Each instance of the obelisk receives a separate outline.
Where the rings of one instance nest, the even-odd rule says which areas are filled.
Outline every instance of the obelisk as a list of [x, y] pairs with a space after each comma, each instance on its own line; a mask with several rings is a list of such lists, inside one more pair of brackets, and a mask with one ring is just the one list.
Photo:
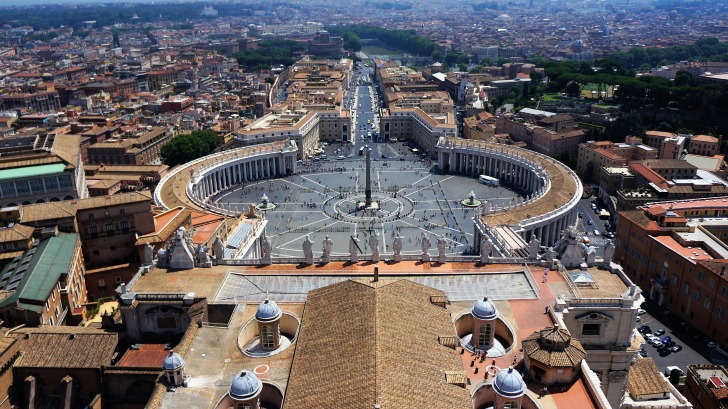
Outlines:
[[371, 150], [369, 148], [367, 144], [365, 147], [366, 162], [365, 169], [366, 174], [365, 175], [365, 208], [370, 208], [372, 203], [371, 189], [370, 166], [371, 168], [370, 159], [370, 154]]

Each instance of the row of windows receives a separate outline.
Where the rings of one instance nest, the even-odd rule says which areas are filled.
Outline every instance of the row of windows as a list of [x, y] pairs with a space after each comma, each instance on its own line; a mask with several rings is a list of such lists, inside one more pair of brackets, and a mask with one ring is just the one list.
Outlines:
[[20, 180], [0, 183], [0, 191], [3, 197], [12, 197], [33, 194], [37, 194], [60, 189], [68, 189], [73, 187], [71, 175], [66, 174], [66, 175], [38, 178], [27, 180]]

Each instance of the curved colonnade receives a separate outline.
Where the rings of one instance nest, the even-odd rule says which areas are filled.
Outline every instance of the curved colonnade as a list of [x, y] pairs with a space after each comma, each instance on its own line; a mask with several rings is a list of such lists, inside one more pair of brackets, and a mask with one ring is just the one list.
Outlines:
[[[529, 150], [503, 145], [488, 144], [484, 142], [441, 137], [437, 144], [439, 168], [448, 173], [477, 178], [481, 174], [496, 177], [507, 186], [519, 190], [527, 199], [503, 208], [486, 206], [481, 217], [475, 218], [475, 250], [479, 253], [480, 237], [484, 234], [497, 241], [493, 229], [506, 227], [526, 243], [535, 235], [540, 241], [542, 246], [552, 246], [560, 237], [561, 231], [574, 224], [576, 217], [576, 205], [583, 192], [581, 182], [572, 170], [552, 158]], [[298, 150], [295, 141], [287, 140], [234, 149], [209, 155], [177, 167], [160, 181], [154, 194], [155, 202], [159, 205], [168, 208], [183, 206], [229, 216], [236, 216], [240, 212], [225, 209], [213, 203], [212, 198], [246, 182], [286, 176], [296, 172], [297, 154]]]
[[479, 253], [480, 239], [481, 235], [485, 234], [494, 239], [493, 228], [503, 226], [508, 227], [526, 243], [535, 235], [543, 246], [550, 246], [559, 240], [562, 231], [576, 222], [576, 205], [583, 195], [583, 186], [575, 173], [563, 164], [545, 155], [525, 149], [504, 145], [496, 145], [478, 141], [449, 138], [441, 138], [438, 142], [438, 167], [444, 172], [477, 178], [480, 174], [497, 178], [508, 187], [515, 188], [528, 197], [525, 201], [503, 208], [485, 208], [481, 217], [475, 219], [475, 250]]
[[160, 181], [154, 193], [155, 203], [168, 209], [177, 206], [183, 206], [229, 216], [236, 216], [241, 212], [228, 210], [214, 204], [210, 199], [219, 194], [248, 182], [286, 176], [296, 172], [298, 148], [295, 141], [287, 140], [234, 149], [216, 153], [189, 162], [174, 169]]

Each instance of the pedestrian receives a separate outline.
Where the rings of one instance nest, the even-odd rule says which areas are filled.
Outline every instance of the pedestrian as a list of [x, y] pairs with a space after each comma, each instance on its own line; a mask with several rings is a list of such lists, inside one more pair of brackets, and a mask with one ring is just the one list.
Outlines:
[[539, 398], [542, 398], [544, 394], [544, 388], [541, 388], [539, 391]]
[[544, 387], [543, 389], [543, 393], [544, 395], [548, 394], [548, 390], [547, 387]]
[[517, 356], [514, 356], [513, 359], [513, 365], [515, 365], [517, 361]]

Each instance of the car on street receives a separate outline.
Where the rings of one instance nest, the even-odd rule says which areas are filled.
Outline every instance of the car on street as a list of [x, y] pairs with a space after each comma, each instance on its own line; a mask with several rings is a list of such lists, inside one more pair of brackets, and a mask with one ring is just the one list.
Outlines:
[[663, 345], [663, 343], [657, 339], [652, 342], [652, 346], [658, 349], [662, 347]]
[[675, 346], [671, 347], [671, 351], [674, 353], [678, 352], [682, 350], [682, 346], [680, 345], [673, 345]]
[[595, 236], [599, 236], [600, 234], [599, 230], [594, 230], [593, 233]]
[[706, 346], [711, 349], [713, 349], [717, 347], [718, 346], [716, 342], [710, 341], [706, 343]]
[[638, 328], [638, 332], [639, 332], [642, 334], [651, 334], [651, 330], [649, 326], [647, 325], [643, 325]]
[[664, 357], [669, 355], [673, 352], [668, 348], [663, 348], [657, 351], [660, 357]]
[[663, 329], [658, 329], [654, 331], [654, 335], [656, 336], [660, 336], [664, 334], [665, 332], [665, 330]]
[[639, 314], [637, 315], [642, 315], [646, 313], [646, 311], [644, 309], [640, 308], [637, 313]]
[[593, 224], [592, 220], [588, 220], [587, 223], [588, 225], [592, 225]]
[[583, 218], [583, 213], [581, 212], [579, 212], [578, 215], [579, 218]]
[[648, 356], [648, 352], [643, 348], [640, 348], [639, 354], [643, 357], [647, 357]]

